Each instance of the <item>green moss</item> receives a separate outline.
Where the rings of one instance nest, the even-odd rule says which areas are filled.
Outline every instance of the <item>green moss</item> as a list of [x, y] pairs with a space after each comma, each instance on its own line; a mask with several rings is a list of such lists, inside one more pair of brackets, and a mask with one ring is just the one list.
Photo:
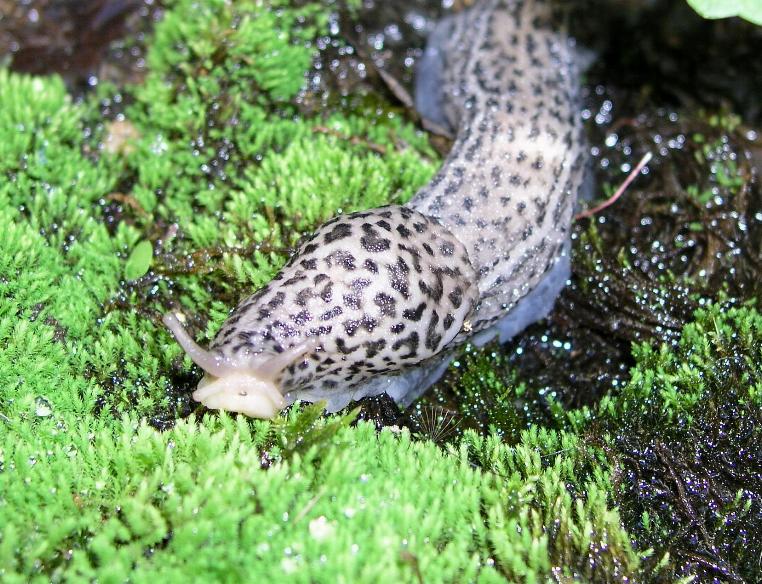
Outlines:
[[[412, 442], [408, 434], [385, 430], [378, 435], [371, 424], [340, 430], [328, 442], [296, 454], [283, 463], [272, 448], [264, 450], [271, 461], [268, 470], [262, 468], [263, 450], [273, 429], [266, 423], [226, 417], [207, 418], [203, 424], [192, 418], [161, 434], [129, 418], [111, 425], [66, 426], [59, 412], [40, 419], [34, 431], [27, 427], [23, 440], [8, 434], [2, 444], [0, 568], [5, 580], [91, 578], [120, 581], [128, 576], [135, 581], [187, 579], [188, 574], [204, 574], [209, 580], [243, 579], [253, 573], [279, 581], [287, 577], [297, 581], [416, 581], [417, 571], [428, 580], [543, 581], [554, 570], [559, 574], [594, 574], [591, 556], [622, 573], [633, 574], [638, 563], [615, 513], [607, 507], [608, 475], [599, 471], [592, 477], [584, 467], [587, 459], [603, 461], [568, 434], [527, 432], [516, 449], [505, 446], [498, 438], [486, 440], [470, 434], [459, 450], [443, 453], [431, 443]], [[584, 492], [567, 491], [566, 481], [584, 485]], [[281, 444], [288, 442], [289, 431], [275, 431]], [[472, 466], [473, 458], [486, 468], [486, 472]], [[292, 416], [293, 433], [299, 416]]]
[[637, 345], [633, 348], [638, 363], [622, 393], [604, 398], [599, 405], [598, 420], [606, 422], [612, 456], [620, 461], [622, 475], [618, 497], [626, 522], [639, 545], [657, 550], [654, 558], [672, 556], [661, 568], [661, 578], [692, 577], [753, 580], [759, 573], [759, 558], [762, 551], [762, 481], [759, 474], [762, 420], [762, 315], [750, 306], [728, 307], [712, 305], [697, 312], [695, 321], [685, 326], [678, 347]]
[[573, 579], [583, 581], [607, 581], [613, 574], [638, 575], [639, 559], [632, 549], [628, 535], [622, 528], [618, 512], [610, 507], [611, 477], [603, 452], [585, 445], [581, 436], [534, 427], [522, 433], [518, 446], [508, 447], [497, 435], [479, 439], [473, 434], [466, 434], [464, 445], [478, 462], [498, 479], [498, 505], [487, 510], [490, 543], [497, 566], [509, 581], [539, 581], [538, 576]]
[[[730, 399], [754, 407], [762, 407], [762, 315], [751, 307], [731, 307], [724, 310], [716, 303], [696, 312], [696, 322], [686, 324], [676, 349], [663, 344], [657, 348], [646, 343], [636, 344], [633, 349], [637, 364], [631, 373], [631, 379], [620, 394], [606, 397], [599, 404], [600, 415], [633, 423], [641, 422], [652, 424], [656, 419], [665, 421], [665, 428], [689, 429], [697, 412], [712, 403]], [[708, 407], [720, 407], [717, 403]]]

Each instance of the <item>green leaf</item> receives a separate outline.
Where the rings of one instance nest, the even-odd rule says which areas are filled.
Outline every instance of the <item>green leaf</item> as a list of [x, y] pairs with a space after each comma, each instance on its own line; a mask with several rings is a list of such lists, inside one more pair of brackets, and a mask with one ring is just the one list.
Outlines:
[[762, 25], [762, 0], [687, 0], [693, 9], [705, 18], [714, 19], [738, 16], [756, 24]]
[[141, 277], [147, 273], [151, 265], [153, 254], [153, 249], [150, 241], [144, 240], [137, 244], [131, 253], [125, 265], [124, 273], [126, 280], [134, 280]]

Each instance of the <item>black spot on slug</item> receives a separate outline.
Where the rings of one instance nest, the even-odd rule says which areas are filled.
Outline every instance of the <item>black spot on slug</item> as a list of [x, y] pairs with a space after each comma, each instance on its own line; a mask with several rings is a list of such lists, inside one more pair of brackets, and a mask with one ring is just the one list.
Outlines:
[[400, 356], [401, 359], [408, 359], [416, 356], [419, 343], [419, 336], [417, 332], [413, 331], [409, 336], [398, 340], [392, 345], [392, 350], [397, 351], [403, 346], [407, 348], [409, 352], [406, 354]]
[[340, 352], [345, 355], [350, 354], [360, 348], [360, 345], [351, 346], [347, 345], [345, 340], [340, 337], [336, 339], [336, 344], [339, 351]]
[[462, 303], [463, 295], [463, 291], [460, 286], [456, 286], [448, 295], [449, 300], [456, 309], [460, 307]]
[[423, 301], [416, 308], [415, 310], [409, 309], [405, 309], [402, 314], [405, 319], [415, 322], [419, 321], [425, 309], [426, 305]]
[[312, 315], [308, 310], [303, 310], [298, 313], [291, 316], [291, 318], [297, 326], [302, 326], [306, 323], [312, 320]]
[[349, 308], [354, 310], [358, 310], [361, 308], [360, 297], [358, 294], [353, 293], [349, 294], [344, 294], [343, 296], [344, 304]]
[[432, 311], [432, 315], [427, 327], [425, 342], [425, 347], [432, 351], [436, 350], [441, 340], [442, 336], [438, 333], [437, 328], [439, 321], [439, 317], [436, 311]]
[[408, 299], [410, 295], [409, 293], [408, 282], [409, 267], [402, 257], [398, 257], [396, 263], [388, 266], [391, 287], [402, 295], [406, 299]]
[[358, 330], [363, 329], [371, 333], [378, 324], [376, 320], [366, 315], [359, 319], [349, 319], [343, 323], [344, 329], [348, 336], [352, 337]]
[[299, 282], [307, 279], [307, 278], [303, 273], [299, 272], [296, 275], [291, 278], [290, 278], [282, 283], [283, 286], [291, 286]]
[[366, 223], [361, 226], [364, 234], [360, 239], [361, 247], [366, 251], [372, 253], [378, 253], [386, 251], [390, 248], [390, 240], [379, 236], [378, 232], [368, 223]]
[[313, 328], [310, 328], [308, 332], [308, 336], [318, 336], [325, 335], [329, 334], [332, 330], [333, 326], [327, 325], [329, 326], [321, 326]]
[[351, 224], [346, 223], [337, 223], [330, 232], [326, 233], [323, 241], [327, 244], [350, 236], [352, 232]]
[[350, 283], [350, 287], [351, 287], [353, 291], [358, 293], [371, 284], [370, 280], [366, 278], [356, 278]]
[[365, 343], [366, 353], [365, 357], [369, 359], [376, 356], [380, 351], [384, 349], [386, 345], [386, 341], [384, 339], [380, 339], [375, 341], [369, 341]]
[[267, 304], [268, 307], [272, 309], [276, 308], [282, 305], [285, 299], [285, 293], [279, 290], [274, 296]]
[[342, 314], [344, 309], [338, 305], [328, 311], [324, 312], [320, 317], [321, 320], [330, 320]]
[[374, 303], [379, 307], [380, 311], [383, 316], [396, 317], [396, 300], [391, 296], [380, 291], [374, 298]]
[[355, 257], [349, 252], [345, 250], [336, 250], [325, 258], [325, 261], [330, 269], [334, 264], [342, 267], [348, 271], [351, 271], [355, 269]]
[[329, 281], [322, 290], [319, 295], [322, 300], [327, 303], [332, 301], [332, 294], [333, 282]]

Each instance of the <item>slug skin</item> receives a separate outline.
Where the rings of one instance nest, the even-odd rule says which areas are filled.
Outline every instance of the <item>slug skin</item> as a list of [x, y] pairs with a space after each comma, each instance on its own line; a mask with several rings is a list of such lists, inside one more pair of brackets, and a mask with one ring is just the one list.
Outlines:
[[207, 351], [197, 346], [174, 315], [165, 316], [165, 323], [194, 362], [207, 373], [192, 396], [211, 409], [223, 409], [261, 418], [272, 417], [293, 400], [326, 401], [330, 412], [342, 408], [352, 399], [385, 391], [403, 404], [433, 381], [445, 368], [453, 349], [469, 338], [480, 344], [499, 334], [502, 341], [548, 312], [568, 275], [568, 242], [572, 211], [582, 179], [581, 130], [576, 111], [577, 76], [570, 42], [552, 27], [549, 3], [542, 1], [480, 1], [472, 8], [440, 22], [432, 34], [417, 77], [417, 105], [424, 115], [453, 129], [457, 136], [454, 146], [438, 175], [405, 206], [388, 206], [334, 218], [318, 228], [270, 283], [241, 302], [226, 320]]

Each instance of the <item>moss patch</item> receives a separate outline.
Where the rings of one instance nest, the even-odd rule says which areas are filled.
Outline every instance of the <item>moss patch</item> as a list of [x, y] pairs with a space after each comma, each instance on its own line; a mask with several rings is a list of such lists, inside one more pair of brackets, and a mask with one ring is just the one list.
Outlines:
[[[606, 507], [610, 486], [606, 474], [590, 475], [585, 463], [603, 459], [569, 435], [527, 433], [517, 449], [469, 434], [460, 449], [444, 453], [431, 443], [411, 441], [408, 432], [377, 431], [368, 423], [334, 433], [329, 441], [262, 469], [263, 452], [278, 459], [277, 448], [264, 449], [273, 433], [268, 423], [218, 417], [186, 420], [163, 434], [127, 417], [118, 423], [65, 428], [65, 418], [57, 412], [37, 417], [34, 434], [8, 436], [3, 445], [2, 543], [0, 551], [4, 580], [90, 578], [145, 581], [158, 577], [173, 580], [201, 573], [211, 580], [241, 579], [254, 572], [279, 580], [287, 577], [313, 581], [394, 579], [415, 582], [420, 574], [432, 581], [530, 579], [579, 569], [591, 575], [590, 558], [607, 562], [607, 567], [630, 573], [638, 563], [616, 513]], [[566, 491], [565, 481], [580, 482], [588, 495]], [[274, 442], [281, 445], [287, 432], [280, 429]]]

